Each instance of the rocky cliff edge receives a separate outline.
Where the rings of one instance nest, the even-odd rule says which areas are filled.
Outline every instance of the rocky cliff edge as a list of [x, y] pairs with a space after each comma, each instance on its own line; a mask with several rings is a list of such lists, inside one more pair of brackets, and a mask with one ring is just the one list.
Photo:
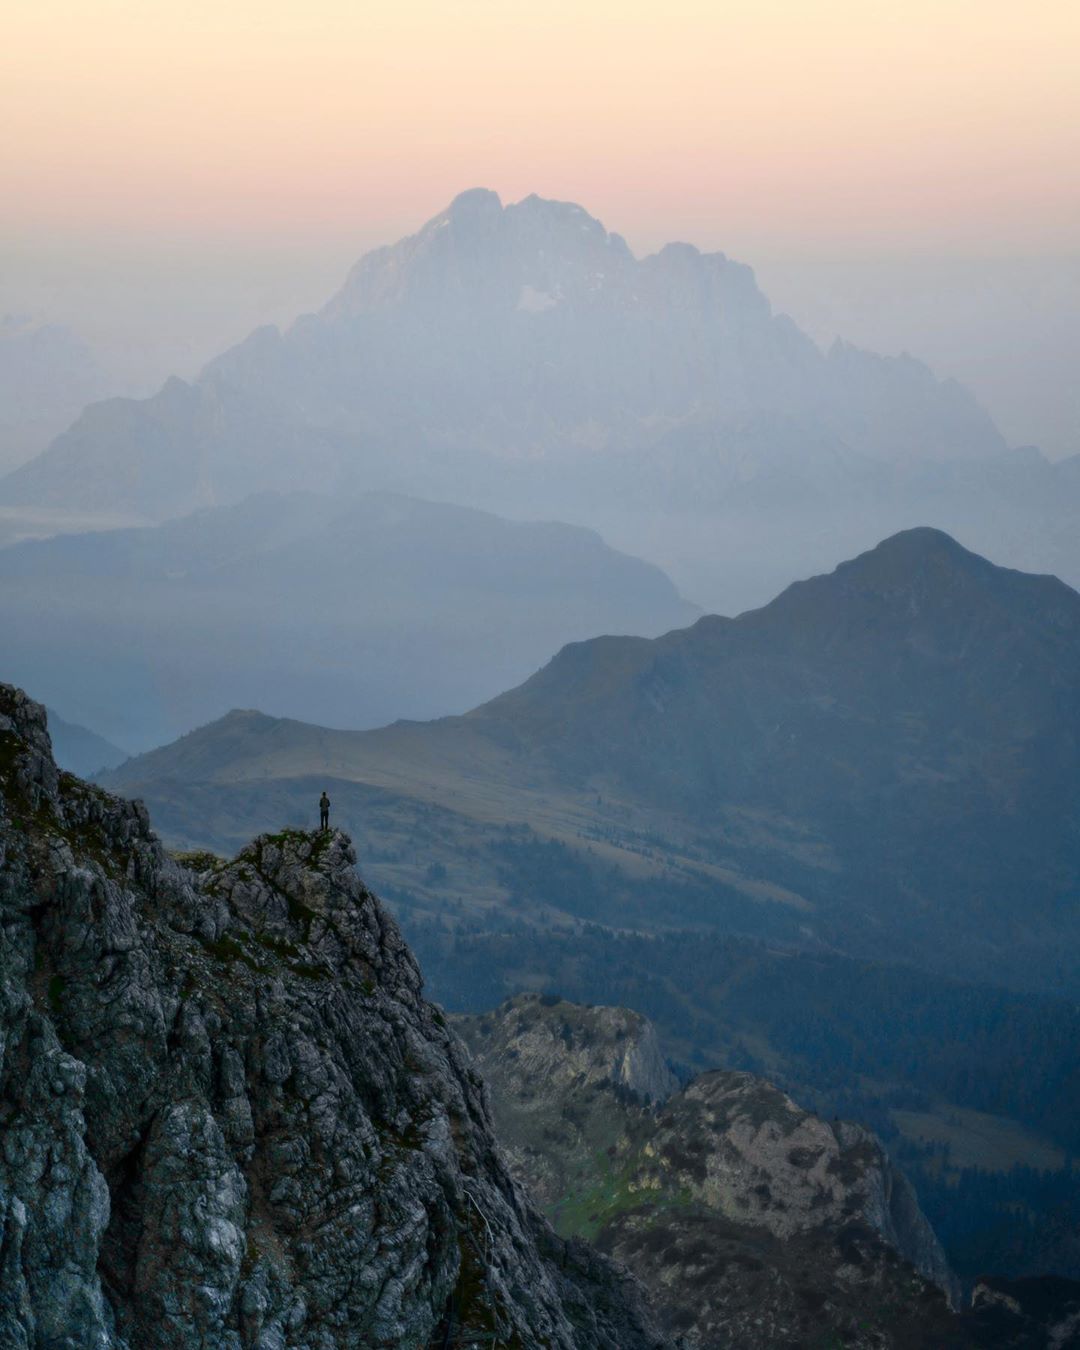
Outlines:
[[0, 1344], [13, 1347], [307, 1350], [473, 1344], [619, 1350], [662, 1346], [632, 1280], [582, 1243], [557, 1238], [508, 1173], [494, 1142], [484, 1090], [456, 1036], [422, 994], [420, 974], [393, 921], [358, 878], [348, 837], [290, 832], [258, 838], [229, 863], [206, 856], [183, 868], [162, 850], [142, 809], [56, 770], [42, 708], [8, 685], [0, 688]]

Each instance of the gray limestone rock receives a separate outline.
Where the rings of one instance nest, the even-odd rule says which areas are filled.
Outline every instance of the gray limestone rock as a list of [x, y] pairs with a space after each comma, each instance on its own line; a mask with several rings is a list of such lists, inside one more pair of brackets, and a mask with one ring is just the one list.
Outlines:
[[[680, 1091], [626, 1093], [625, 1063], [652, 1061], [640, 1048], [656, 1043], [646, 1020], [623, 1009], [579, 1006], [556, 998], [528, 995], [509, 1000], [491, 1012], [457, 1019], [458, 1027], [490, 1085], [497, 1127], [516, 1172], [563, 1233], [585, 1235], [626, 1265], [646, 1284], [669, 1331], [699, 1350], [777, 1350], [806, 1345], [844, 1345], [856, 1350], [940, 1350], [972, 1344], [970, 1327], [948, 1307], [960, 1294], [944, 1253], [907, 1180], [893, 1167], [876, 1136], [856, 1124], [820, 1119], [764, 1079], [742, 1072], [704, 1073]], [[660, 1087], [655, 1069], [645, 1080]]]
[[441, 1012], [423, 999], [419, 972], [393, 921], [360, 882], [347, 836], [290, 832], [258, 838], [231, 863], [204, 858], [195, 874], [163, 852], [142, 809], [56, 771], [41, 709], [15, 689], [0, 687], [0, 1345], [106, 1350], [345, 1350], [485, 1343], [578, 1350], [661, 1347], [634, 1279], [582, 1244], [558, 1239], [509, 1174], [494, 1139], [483, 1085]]

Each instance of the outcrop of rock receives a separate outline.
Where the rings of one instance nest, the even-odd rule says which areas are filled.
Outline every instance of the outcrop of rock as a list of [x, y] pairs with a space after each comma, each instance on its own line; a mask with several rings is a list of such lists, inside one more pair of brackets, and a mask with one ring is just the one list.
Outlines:
[[1080, 1283], [1059, 1277], [1043, 1276], [1018, 1279], [986, 1278], [977, 1282], [972, 1295], [972, 1320], [979, 1334], [979, 1344], [1018, 1350], [1067, 1350], [1080, 1344]]
[[856, 1347], [969, 1345], [971, 1332], [948, 1308], [946, 1297], [956, 1291], [946, 1258], [907, 1181], [892, 1167], [876, 1137], [858, 1125], [820, 1120], [762, 1079], [740, 1072], [706, 1073], [656, 1107], [621, 1085], [620, 1064], [655, 1037], [643, 1018], [615, 1009], [593, 1008], [527, 995], [510, 1001], [491, 1013], [456, 1020], [491, 1088], [498, 1131], [511, 1152], [514, 1167], [561, 1231], [586, 1236], [627, 1264], [648, 1285], [672, 1332], [697, 1347], [778, 1347], [838, 1344]]
[[162, 850], [140, 805], [124, 802], [56, 770], [41, 708], [6, 685], [0, 690], [0, 1345], [78, 1350], [332, 1350], [472, 1345], [628, 1350], [666, 1344], [649, 1324], [636, 1283], [582, 1243], [558, 1239], [509, 1175], [494, 1141], [483, 1088], [455, 1034], [422, 995], [419, 971], [390, 917], [356, 877], [352, 847], [343, 834], [263, 836], [228, 863], [207, 856], [182, 867]]
[[[507, 1001], [495, 1016], [499, 1033], [489, 1041], [483, 1039], [485, 1072], [496, 1071], [500, 1078], [512, 1078], [522, 1093], [530, 1083], [541, 1101], [553, 1093], [559, 1096], [585, 1085], [608, 1084], [623, 1088], [645, 1102], [663, 1102], [679, 1089], [679, 1080], [666, 1061], [653, 1025], [644, 1016], [623, 1007], [581, 1006], [550, 995], [524, 994]], [[489, 1017], [454, 1019], [473, 1036], [495, 1025]]]

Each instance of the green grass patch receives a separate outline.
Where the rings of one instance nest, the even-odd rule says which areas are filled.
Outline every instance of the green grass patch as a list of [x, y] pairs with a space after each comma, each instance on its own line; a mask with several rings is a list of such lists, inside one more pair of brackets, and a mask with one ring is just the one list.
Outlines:
[[692, 1196], [684, 1189], [641, 1185], [648, 1175], [632, 1163], [616, 1166], [607, 1152], [597, 1152], [592, 1155], [591, 1176], [580, 1189], [570, 1189], [555, 1206], [551, 1220], [562, 1237], [579, 1236], [593, 1243], [606, 1226], [624, 1213], [643, 1212], [657, 1218], [670, 1211], [693, 1206]]

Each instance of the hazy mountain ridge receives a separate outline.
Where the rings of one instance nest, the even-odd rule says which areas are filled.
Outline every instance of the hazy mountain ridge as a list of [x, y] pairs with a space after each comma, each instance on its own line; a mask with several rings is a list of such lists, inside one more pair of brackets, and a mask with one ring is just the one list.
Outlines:
[[330, 303], [281, 332], [266, 327], [210, 363], [193, 385], [173, 378], [150, 400], [115, 400], [89, 408], [44, 454], [0, 483], [4, 506], [136, 512], [154, 520], [240, 499], [255, 490], [302, 490], [315, 478], [330, 492], [389, 490], [591, 523], [624, 548], [662, 562], [684, 587], [715, 609], [742, 609], [801, 571], [820, 567], [938, 509], [933, 521], [1025, 565], [1057, 552], [1080, 577], [1080, 562], [1067, 539], [1077, 498], [1053, 465], [1014, 462], [992, 422], [970, 395], [909, 356], [879, 357], [839, 342], [824, 354], [786, 317], [773, 314], [747, 266], [677, 243], [641, 260], [579, 206], [532, 197], [504, 207], [492, 192], [464, 193], [415, 235], [365, 256]]
[[[780, 425], [791, 410], [826, 412], [825, 425], [854, 456], [916, 449], [905, 429], [924, 415], [953, 423], [929, 443], [920, 431], [919, 455], [1005, 448], [989, 420], [959, 387], [939, 384], [920, 362], [872, 357], [838, 343], [826, 357], [785, 317], [774, 317], [748, 266], [677, 243], [641, 260], [578, 205], [531, 198], [503, 207], [494, 192], [464, 192], [416, 235], [365, 256], [323, 311], [299, 320], [284, 336], [265, 329], [207, 367], [206, 377], [240, 387], [254, 386], [306, 408], [332, 408], [337, 426], [355, 417], [374, 435], [381, 419], [400, 430], [412, 417], [425, 442], [469, 456], [482, 446], [501, 460], [527, 454], [590, 456], [609, 449], [625, 460], [635, 446], [656, 447], [668, 431], [717, 419], [732, 428], [762, 412]], [[827, 425], [830, 405], [842, 398], [849, 382], [860, 396], [852, 410], [854, 437]], [[888, 418], [880, 416], [883, 397], [901, 403]]]
[[117, 767], [129, 757], [127, 752], [85, 727], [66, 721], [50, 709], [48, 713], [50, 736], [57, 763], [64, 770], [85, 777], [91, 776], [95, 773]]
[[[1080, 876], [1079, 762], [1080, 596], [1058, 580], [998, 569], [934, 530], [897, 536], [835, 572], [792, 587], [767, 607], [732, 620], [710, 617], [654, 640], [602, 638], [569, 646], [525, 684], [462, 717], [403, 724], [352, 736], [255, 722], [215, 750], [217, 728], [205, 728], [175, 747], [131, 763], [108, 781], [168, 807], [155, 793], [177, 781], [197, 790], [178, 757], [200, 753], [199, 780], [222, 785], [332, 777], [448, 810], [486, 827], [526, 821], [538, 833], [626, 869], [625, 876], [663, 880], [670, 907], [648, 921], [704, 923], [711, 902], [721, 923], [730, 923], [728, 902], [776, 909], [775, 930], [858, 954], [936, 965], [948, 950], [948, 969], [1023, 987], [1065, 991], [1079, 935], [1062, 918]], [[626, 907], [624, 923], [644, 918], [643, 898]], [[627, 893], [603, 914], [612, 922]]]
[[337, 725], [374, 725], [405, 712], [420, 717], [461, 709], [522, 678], [565, 641], [602, 631], [658, 633], [686, 622], [696, 613], [658, 568], [611, 549], [592, 531], [548, 522], [510, 522], [480, 511], [386, 494], [366, 494], [345, 500], [308, 493], [266, 494], [149, 528], [61, 536], [0, 550], [0, 616], [9, 638], [9, 675], [42, 690], [49, 701], [122, 742], [144, 747], [167, 739], [240, 703], [303, 717], [313, 710]]
[[41, 452], [92, 400], [102, 398], [108, 391], [108, 382], [89, 346], [68, 327], [16, 315], [0, 316], [0, 472], [6, 473]]
[[160, 519], [203, 506], [235, 502], [255, 491], [320, 487], [336, 494], [388, 490], [467, 503], [510, 515], [544, 515], [596, 527], [614, 545], [663, 566], [683, 591], [713, 610], [729, 614], [764, 602], [794, 577], [827, 568], [898, 530], [929, 522], [1003, 563], [1059, 574], [1080, 585], [1080, 481], [1035, 450], [1010, 451], [987, 415], [963, 388], [909, 356], [878, 356], [839, 341], [823, 352], [787, 318], [773, 313], [748, 266], [677, 243], [640, 259], [579, 206], [532, 197], [504, 207], [492, 192], [465, 192], [414, 235], [364, 256], [328, 304], [283, 331], [264, 327], [208, 364], [194, 384], [172, 379], [149, 400], [115, 400], [89, 408], [40, 458], [0, 482], [0, 506], [11, 512], [79, 510]]

